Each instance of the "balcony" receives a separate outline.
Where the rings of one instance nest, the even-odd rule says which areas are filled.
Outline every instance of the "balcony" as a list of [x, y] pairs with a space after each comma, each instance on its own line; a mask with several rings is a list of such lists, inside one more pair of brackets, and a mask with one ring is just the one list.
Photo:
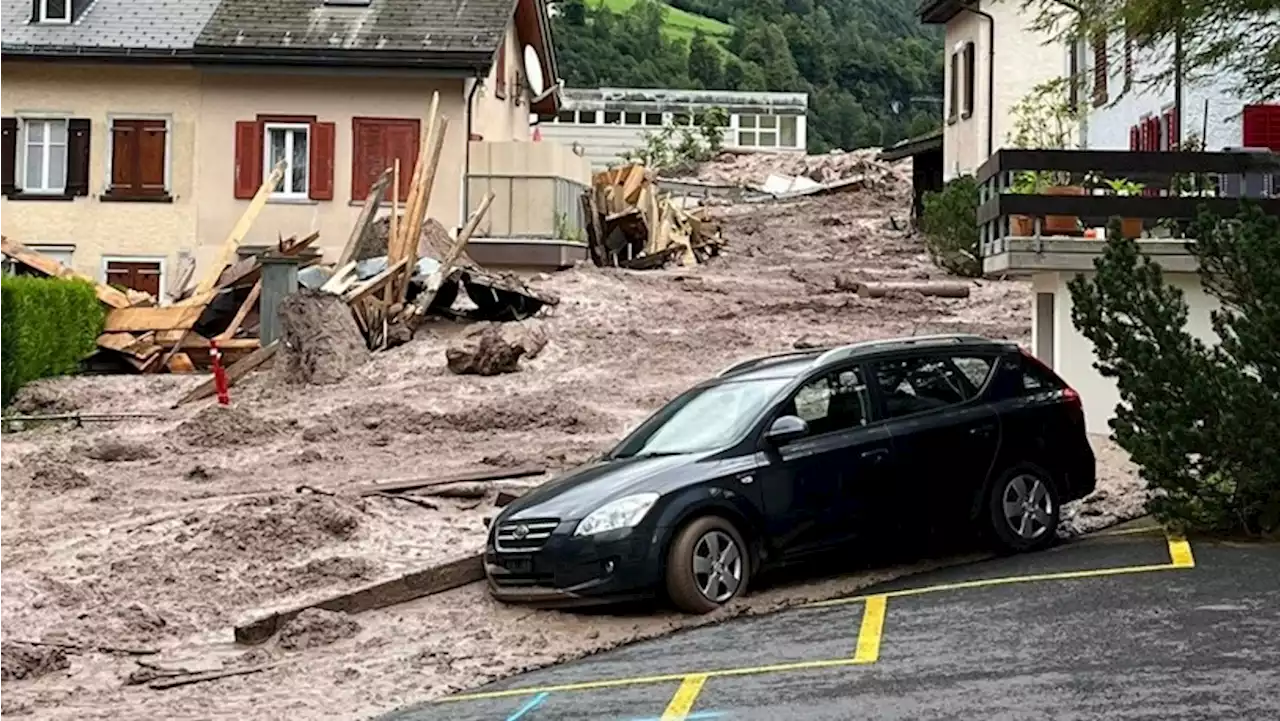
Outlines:
[[1143, 251], [1169, 272], [1196, 272], [1194, 257], [1187, 252], [1184, 228], [1204, 208], [1224, 216], [1236, 213], [1242, 198], [1252, 198], [1268, 214], [1280, 216], [1280, 155], [1269, 151], [1173, 152], [1032, 150], [999, 150], [977, 172], [980, 194], [977, 218], [985, 273], [1029, 276], [1041, 272], [1076, 272], [1093, 270], [1093, 259], [1101, 253], [1110, 218], [1121, 217], [1125, 236], [1136, 238]]
[[469, 213], [477, 207], [487, 192], [496, 195], [468, 248], [468, 253], [478, 262], [487, 267], [535, 270], [567, 267], [586, 258], [585, 227], [580, 197], [591, 181], [590, 163], [557, 142], [536, 142], [472, 142], [464, 201]]

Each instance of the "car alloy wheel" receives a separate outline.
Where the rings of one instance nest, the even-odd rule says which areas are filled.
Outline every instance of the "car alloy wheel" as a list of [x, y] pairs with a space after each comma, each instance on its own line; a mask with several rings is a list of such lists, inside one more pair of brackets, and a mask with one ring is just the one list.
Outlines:
[[736, 542], [727, 534], [719, 530], [710, 530], [699, 538], [694, 547], [692, 565], [695, 582], [701, 594], [710, 601], [717, 604], [724, 603], [737, 593], [743, 581], [743, 556]]
[[1010, 530], [1020, 538], [1027, 541], [1032, 541], [1040, 538], [1048, 531], [1052, 523], [1054, 508], [1054, 501], [1045, 483], [1034, 475], [1023, 473], [1015, 476], [1006, 484], [1002, 494], [1002, 503], [1003, 513]]

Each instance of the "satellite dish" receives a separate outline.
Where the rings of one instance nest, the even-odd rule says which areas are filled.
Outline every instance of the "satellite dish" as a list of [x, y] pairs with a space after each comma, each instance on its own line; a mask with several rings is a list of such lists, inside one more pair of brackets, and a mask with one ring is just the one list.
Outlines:
[[537, 51], [530, 45], [524, 45], [523, 58], [526, 82], [532, 95], [537, 97], [545, 91], [545, 80], [540, 60]]

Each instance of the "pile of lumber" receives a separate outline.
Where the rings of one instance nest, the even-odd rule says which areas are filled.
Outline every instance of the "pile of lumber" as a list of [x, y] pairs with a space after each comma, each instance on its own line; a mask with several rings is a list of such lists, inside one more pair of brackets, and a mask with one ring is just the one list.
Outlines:
[[698, 264], [717, 254], [724, 243], [718, 226], [704, 218], [701, 209], [685, 210], [671, 199], [658, 193], [654, 175], [641, 164], [631, 164], [594, 174], [591, 188], [584, 192], [581, 201], [586, 220], [589, 252], [595, 265], [644, 269], [660, 267], [672, 262], [687, 266]]

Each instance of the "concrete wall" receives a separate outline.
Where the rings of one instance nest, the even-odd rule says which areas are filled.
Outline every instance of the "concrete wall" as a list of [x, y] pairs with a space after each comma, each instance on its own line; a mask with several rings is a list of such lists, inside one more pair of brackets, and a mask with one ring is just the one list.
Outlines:
[[[1175, 93], [1171, 83], [1162, 89], [1142, 88], [1136, 81], [1128, 92], [1124, 92], [1124, 70], [1123, 37], [1115, 36], [1108, 40], [1108, 76], [1109, 103], [1103, 107], [1091, 108], [1087, 118], [1087, 147], [1098, 149], [1129, 149], [1129, 128], [1147, 116], [1159, 116], [1173, 106]], [[1240, 78], [1226, 72], [1220, 72], [1183, 83], [1183, 105], [1181, 138], [1201, 137], [1206, 141], [1205, 150], [1220, 150], [1226, 147], [1240, 147], [1243, 140], [1242, 108], [1245, 102], [1231, 90]], [[1133, 74], [1135, 81], [1148, 74], [1172, 67], [1173, 57], [1171, 42], [1147, 51], [1134, 50]], [[1087, 52], [1085, 66], [1091, 80], [1094, 64], [1093, 52]], [[1205, 125], [1205, 102], [1208, 101], [1208, 121]]]
[[[57, 65], [10, 61], [4, 65], [2, 104], [3, 116], [44, 114], [91, 119], [89, 195], [65, 202], [1, 199], [3, 234], [28, 245], [73, 244], [72, 264], [77, 271], [104, 280], [104, 255], [162, 261], [162, 275], [175, 266], [178, 249], [194, 247], [197, 235], [197, 207], [207, 201], [197, 191], [194, 160], [198, 143], [197, 123], [204, 121], [199, 74], [190, 68], [125, 67]], [[109, 179], [110, 116], [167, 119], [168, 123], [169, 190], [173, 203], [135, 202], [101, 202], [98, 196], [106, 190]], [[222, 152], [227, 154], [232, 130], [228, 127]], [[232, 190], [227, 180], [227, 196]]]
[[552, 140], [566, 147], [572, 147], [576, 141], [583, 150], [583, 156], [595, 169], [603, 169], [621, 163], [621, 155], [626, 152], [644, 146], [644, 134], [647, 130], [653, 132], [660, 131], [660, 127], [647, 128], [635, 126], [586, 125], [567, 123], [543, 122], [540, 126], [542, 137], [546, 140]]
[[477, 207], [486, 192], [494, 192], [495, 198], [477, 234], [484, 237], [577, 238], [581, 229], [581, 210], [578, 198], [591, 181], [591, 163], [555, 141], [545, 140], [537, 143], [507, 142], [475, 142], [471, 144], [471, 164], [468, 199], [471, 210]]
[[[1037, 318], [1036, 303], [1032, 303], [1033, 350], [1041, 350], [1044, 335], [1048, 334], [1052, 339], [1053, 350], [1052, 359], [1043, 358], [1082, 396], [1088, 430], [1093, 433], [1110, 434], [1108, 423], [1113, 417], [1120, 398], [1115, 382], [1102, 376], [1094, 366], [1096, 356], [1093, 344], [1076, 329], [1071, 319], [1071, 297], [1067, 284], [1075, 273], [1041, 273], [1032, 277], [1033, 294], [1052, 293], [1054, 298], [1053, 313], [1047, 317]], [[1183, 292], [1189, 308], [1188, 331], [1208, 343], [1217, 343], [1217, 338], [1212, 329], [1210, 314], [1219, 307], [1218, 301], [1205, 293], [1197, 275], [1186, 273], [1166, 273], [1165, 280]]]
[[[1015, 123], [1010, 109], [1038, 84], [1068, 74], [1068, 49], [1057, 41], [1045, 43], [1047, 37], [1028, 28], [1034, 15], [1020, 11], [1020, 3], [1014, 0], [1001, 0], [997, 2], [980, 2], [980, 9], [994, 17], [995, 58], [993, 151], [1009, 146], [1008, 137]], [[944, 126], [944, 180], [950, 180], [960, 175], [973, 173], [987, 158], [987, 141], [989, 28], [987, 19], [967, 11], [961, 11], [947, 23], [945, 35], [946, 65], [944, 95], [948, 100], [952, 73], [950, 56], [971, 40], [975, 45], [975, 81], [973, 114], [966, 119], [960, 117], [953, 123], [948, 120]], [[957, 96], [963, 103], [963, 83]], [[944, 120], [950, 116], [948, 105], [944, 110]]]

